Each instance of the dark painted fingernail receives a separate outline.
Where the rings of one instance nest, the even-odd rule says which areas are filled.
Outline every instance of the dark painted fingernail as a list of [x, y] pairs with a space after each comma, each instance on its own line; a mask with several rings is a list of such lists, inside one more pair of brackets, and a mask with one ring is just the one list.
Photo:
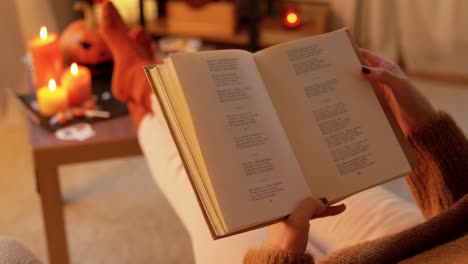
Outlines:
[[328, 203], [328, 199], [324, 197], [320, 198], [320, 201], [325, 205], [329, 204]]
[[370, 74], [371, 72], [371, 71], [368, 67], [364, 66], [362, 66], [362, 73], [366, 74]]

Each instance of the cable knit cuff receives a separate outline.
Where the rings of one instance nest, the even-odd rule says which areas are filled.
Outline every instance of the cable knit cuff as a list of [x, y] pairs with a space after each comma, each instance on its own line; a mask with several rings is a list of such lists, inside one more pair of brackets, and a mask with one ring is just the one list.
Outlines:
[[438, 117], [413, 133], [409, 137], [410, 141], [418, 153], [421, 163], [427, 163], [432, 164], [442, 172], [445, 183], [456, 200], [461, 198], [467, 193], [468, 183], [468, 179], [465, 175], [468, 170], [468, 142], [464, 134], [451, 117], [446, 112], [439, 112]]
[[0, 237], [0, 263], [19, 264], [42, 264], [34, 255], [31, 251], [15, 240], [7, 238]]
[[302, 255], [297, 255], [283, 251], [278, 250], [262, 249], [252, 249], [247, 252], [244, 258], [244, 264], [309, 264], [314, 263], [313, 258], [310, 254], [306, 253]]

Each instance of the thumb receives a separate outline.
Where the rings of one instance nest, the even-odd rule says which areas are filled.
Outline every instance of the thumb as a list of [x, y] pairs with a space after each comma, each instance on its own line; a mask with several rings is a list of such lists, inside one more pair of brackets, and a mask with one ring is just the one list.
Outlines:
[[322, 213], [327, 209], [327, 205], [320, 201], [311, 197], [308, 197], [299, 203], [295, 210], [290, 214], [287, 221], [291, 224], [295, 226], [301, 226], [308, 225], [309, 222], [313, 217]]

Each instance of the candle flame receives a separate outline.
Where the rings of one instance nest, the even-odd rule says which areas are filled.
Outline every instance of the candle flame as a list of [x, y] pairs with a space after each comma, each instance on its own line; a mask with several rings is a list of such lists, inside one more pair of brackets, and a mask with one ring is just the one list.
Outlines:
[[50, 79], [49, 82], [49, 88], [51, 92], [52, 90], [52, 92], [56, 90], [56, 83], [54, 79]]
[[40, 38], [43, 40], [47, 39], [48, 34], [47, 29], [45, 26], [42, 26], [40, 29]]
[[78, 73], [78, 67], [77, 63], [72, 63], [71, 66], [70, 70], [72, 74], [73, 75], [77, 75]]
[[286, 19], [288, 23], [293, 24], [297, 22], [298, 18], [298, 16], [294, 13], [291, 13], [287, 14], [287, 15]]

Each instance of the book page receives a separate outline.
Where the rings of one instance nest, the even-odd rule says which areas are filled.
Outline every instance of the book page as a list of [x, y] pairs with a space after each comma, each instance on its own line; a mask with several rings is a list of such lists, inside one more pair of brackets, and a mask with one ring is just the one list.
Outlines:
[[208, 52], [176, 54], [171, 55], [172, 68], [177, 76], [190, 112], [193, 125], [215, 194], [230, 233], [249, 226], [284, 216], [290, 213], [298, 202], [310, 194], [297, 161], [259, 74], [251, 54], [245, 51], [225, 50]]
[[210, 181], [208, 177], [206, 167], [198, 145], [190, 118], [190, 114], [182, 93], [181, 89], [177, 82], [167, 69], [169, 68], [170, 60], [165, 60], [165, 64], [159, 65], [153, 68], [148, 71], [151, 75], [152, 86], [155, 90], [162, 107], [164, 114], [172, 135], [177, 144], [178, 150], [188, 173], [195, 192], [196, 192], [198, 201], [205, 211], [205, 218], [210, 224], [210, 231], [215, 233], [217, 236], [225, 234], [227, 229], [225, 224]]
[[411, 170], [406, 158], [369, 83], [360, 76], [361, 66], [345, 30], [341, 30], [319, 36], [291, 42], [269, 48], [259, 52], [254, 55], [259, 70], [283, 125], [312, 192], [319, 197], [326, 197], [333, 202], [356, 192], [402, 175]]

